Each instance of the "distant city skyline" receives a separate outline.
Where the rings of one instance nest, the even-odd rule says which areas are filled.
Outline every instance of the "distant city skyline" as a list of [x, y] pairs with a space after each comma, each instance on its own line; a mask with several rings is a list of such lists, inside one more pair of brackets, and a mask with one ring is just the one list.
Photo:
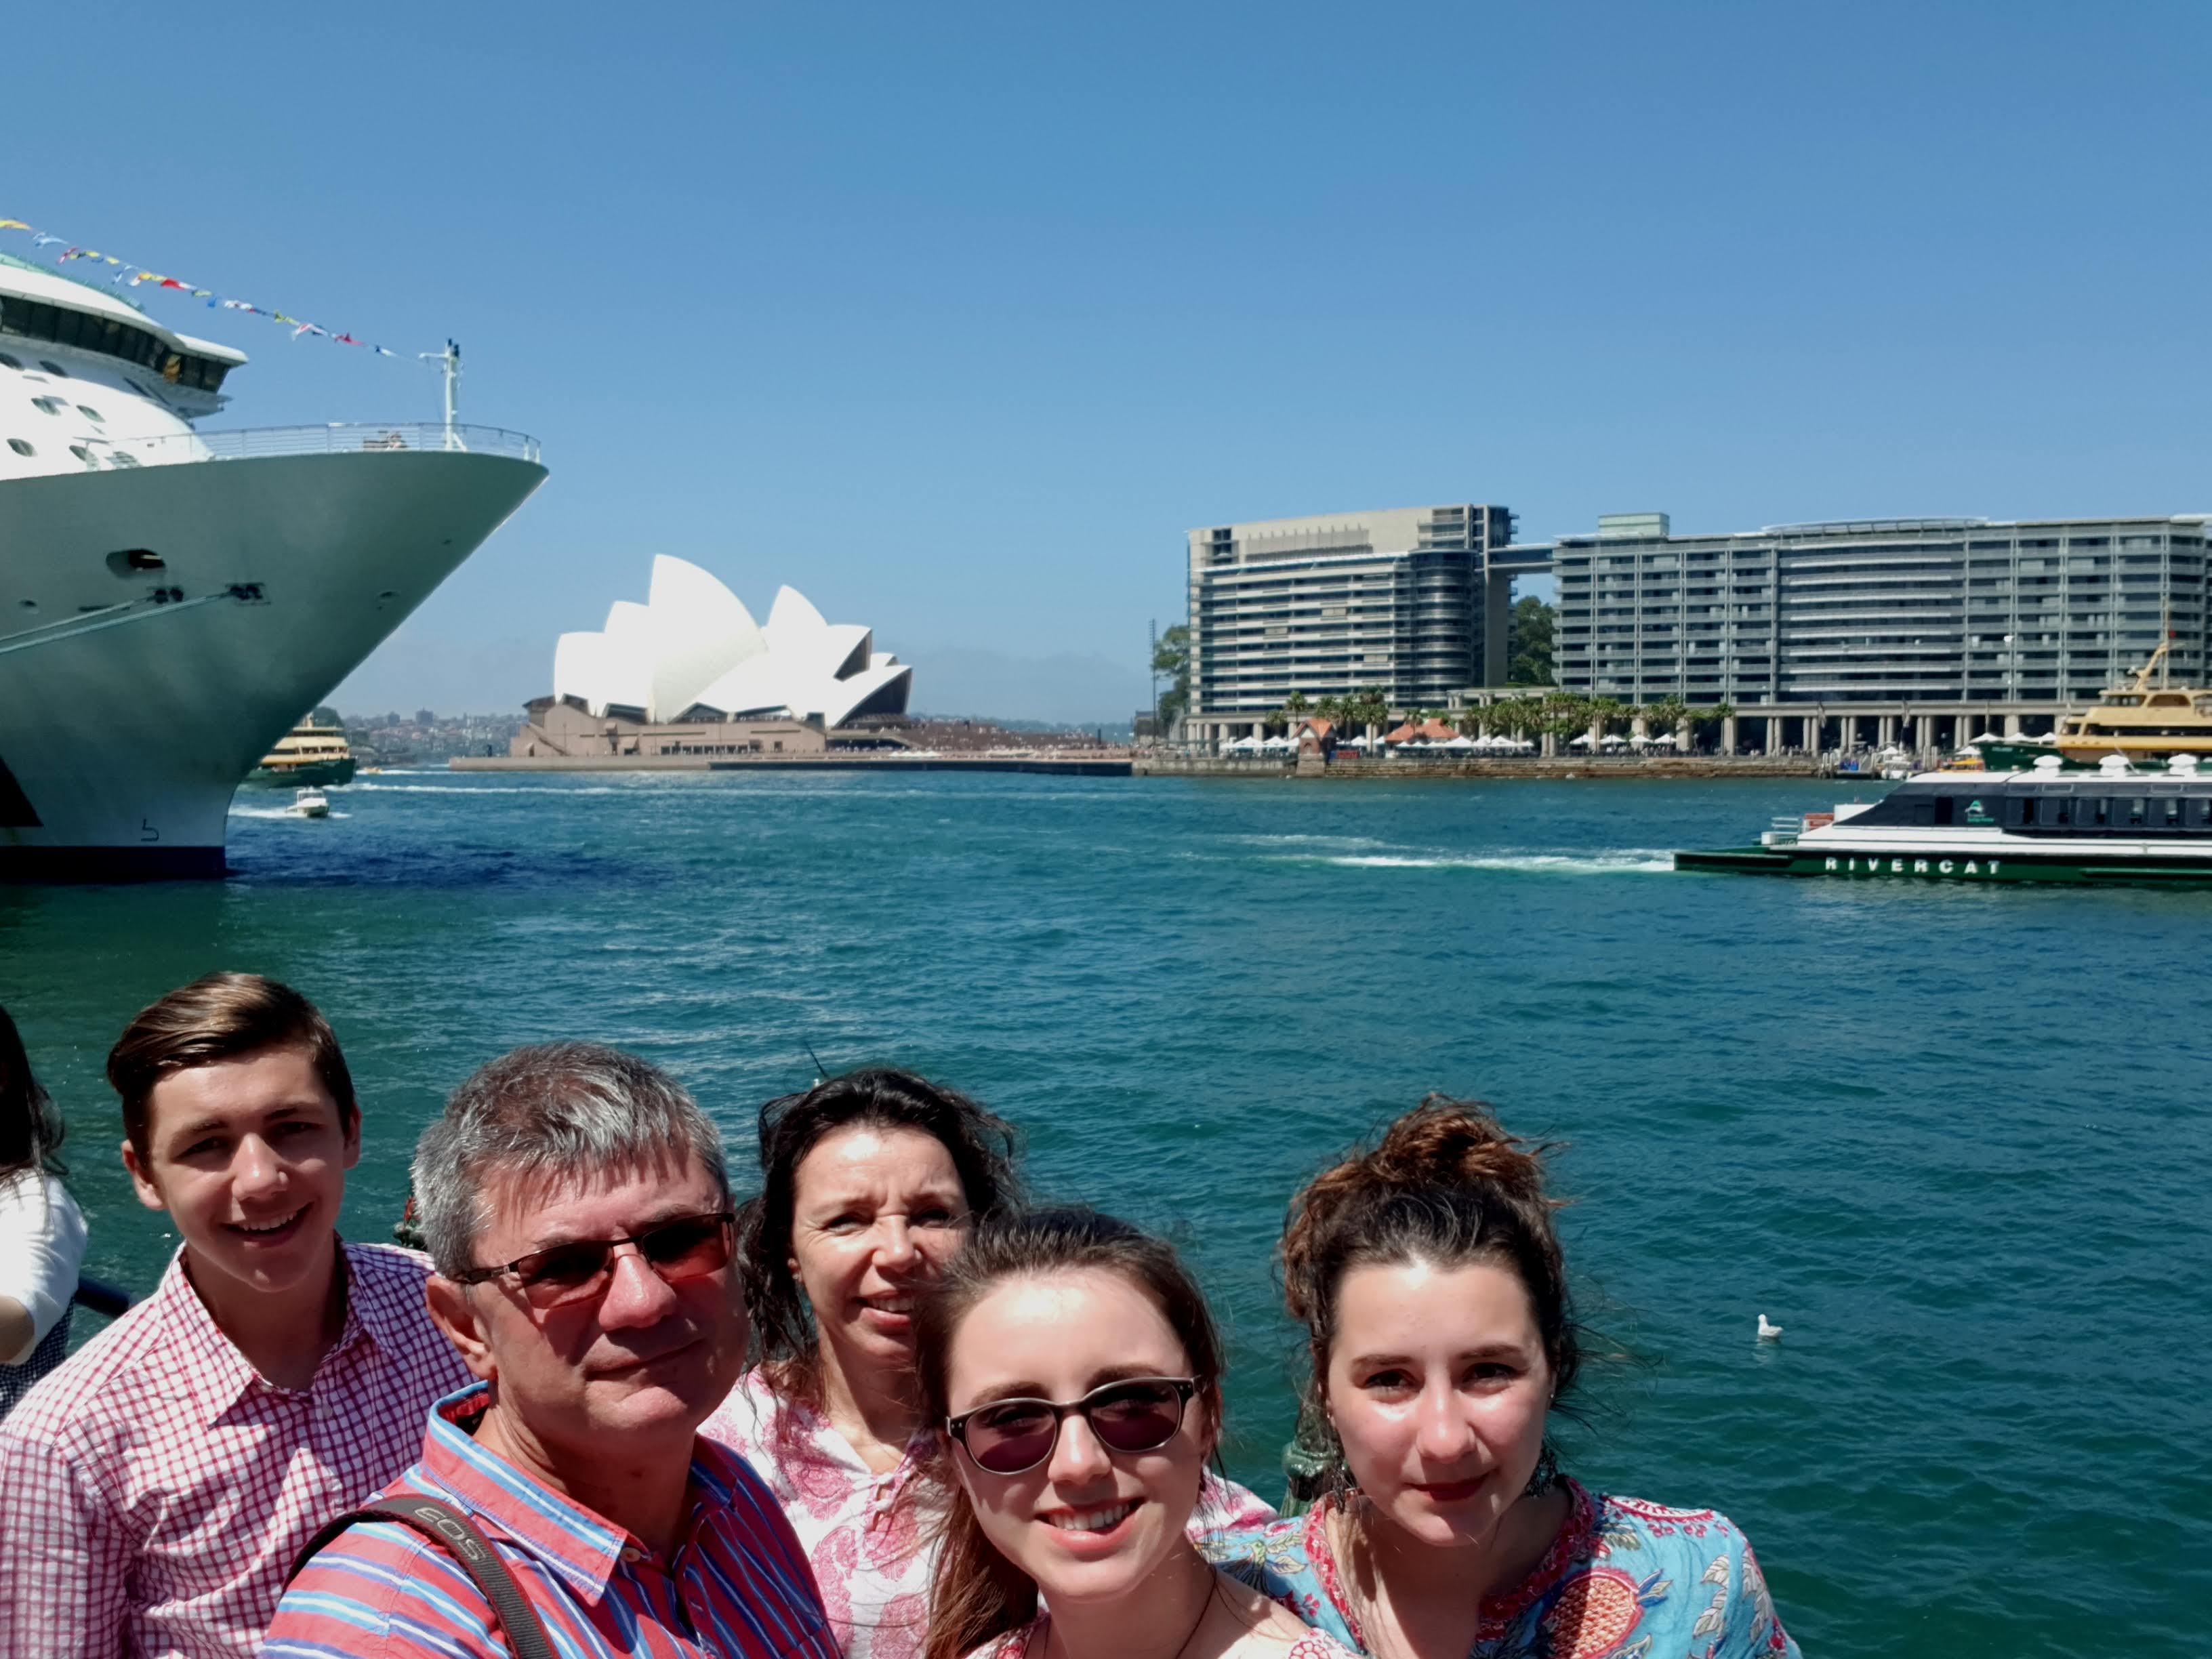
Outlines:
[[[2201, 277], [2210, 228], [2195, 209], [2212, 18], [2202, 7], [1588, 5], [1497, 11], [1441, 5], [1240, 7], [1136, 3], [1092, 15], [1007, 8], [675, 9], [648, 30], [558, 3], [514, 17], [396, 0], [364, 46], [358, 15], [257, 8], [131, 12], [130, 52], [88, 53], [65, 33], [15, 43], [9, 178], [0, 210], [408, 352], [462, 342], [462, 417], [534, 432], [552, 471], [545, 489], [331, 698], [342, 706], [503, 712], [549, 689], [555, 636], [595, 624], [656, 552], [693, 560], [743, 593], [792, 583], [915, 665], [918, 710], [1120, 720], [1146, 697], [1146, 627], [1183, 618], [1186, 533], [1199, 526], [1447, 500], [1504, 503], [1528, 542], [1592, 532], [1599, 514], [1664, 508], [1681, 534], [1840, 517], [2163, 514], [2212, 509]], [[434, 374], [139, 289], [159, 320], [246, 349], [224, 426], [434, 416]]]

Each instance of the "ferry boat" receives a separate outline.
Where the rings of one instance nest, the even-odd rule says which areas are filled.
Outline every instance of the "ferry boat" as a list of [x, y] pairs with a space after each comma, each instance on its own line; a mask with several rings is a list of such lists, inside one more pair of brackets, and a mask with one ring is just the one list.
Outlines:
[[[2180, 754], [2212, 760], [2212, 689], [2165, 684], [2163, 666], [2172, 643], [2168, 635], [2128, 684], [2106, 689], [2097, 707], [2063, 717], [2054, 734], [2041, 738], [1984, 736], [1972, 744], [1990, 768], [2022, 769], [2055, 755], [2063, 763], [2083, 768], [2094, 766], [2107, 756], [2118, 755], [2134, 762], [2164, 760]], [[2152, 685], [2153, 673], [2159, 673], [2161, 684]]]
[[448, 348], [446, 422], [209, 431], [197, 424], [222, 410], [243, 353], [164, 326], [115, 289], [0, 254], [0, 879], [211, 877], [223, 872], [227, 807], [241, 778], [534, 491], [545, 476], [534, 439], [453, 422], [457, 352]]
[[2055, 756], [2025, 772], [1917, 774], [1876, 802], [1840, 804], [1832, 811], [1777, 820], [1758, 846], [1675, 854], [1675, 869], [1848, 878], [2212, 885], [2212, 769], [2200, 777], [2194, 756], [2182, 755], [2160, 771], [2138, 769], [2119, 757], [2111, 757], [2093, 774], [2065, 773]]
[[317, 726], [310, 719], [287, 733], [247, 776], [247, 782], [287, 787], [345, 785], [355, 776], [356, 763], [343, 727]]

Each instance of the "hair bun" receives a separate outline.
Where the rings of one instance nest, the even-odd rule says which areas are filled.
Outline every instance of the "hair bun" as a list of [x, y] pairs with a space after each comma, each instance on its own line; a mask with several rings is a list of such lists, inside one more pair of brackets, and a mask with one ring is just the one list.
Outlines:
[[1433, 1092], [1389, 1124], [1373, 1147], [1354, 1152], [1314, 1177], [1291, 1201], [1279, 1249], [1286, 1303], [1291, 1316], [1310, 1324], [1322, 1318], [1345, 1260], [1363, 1237], [1376, 1230], [1382, 1209], [1440, 1196], [1474, 1197], [1484, 1205], [1518, 1212], [1530, 1227], [1549, 1237], [1548, 1212], [1559, 1206], [1546, 1194], [1542, 1165], [1550, 1146], [1527, 1142], [1504, 1130], [1488, 1103]]
[[1433, 1093], [1392, 1123], [1374, 1151], [1356, 1160], [1373, 1185], [1403, 1189], [1461, 1184], [1492, 1184], [1507, 1196], [1526, 1202], [1545, 1202], [1542, 1164], [1543, 1148], [1532, 1146], [1505, 1131], [1487, 1103]]

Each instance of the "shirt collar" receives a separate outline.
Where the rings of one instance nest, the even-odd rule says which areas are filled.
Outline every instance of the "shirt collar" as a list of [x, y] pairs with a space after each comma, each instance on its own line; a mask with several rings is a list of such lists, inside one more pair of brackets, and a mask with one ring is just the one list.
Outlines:
[[[222, 1330], [192, 1285], [183, 1263], [184, 1248], [180, 1245], [151, 1299], [159, 1308], [161, 1319], [176, 1341], [175, 1358], [204, 1426], [212, 1427], [257, 1384], [273, 1392], [283, 1393], [263, 1379], [229, 1337]], [[360, 1277], [354, 1270], [349, 1250], [340, 1240], [339, 1249], [345, 1254], [349, 1279], [346, 1318], [337, 1340], [321, 1363], [368, 1334], [360, 1316]]]
[[393, 1272], [390, 1267], [364, 1273], [363, 1267], [381, 1258], [383, 1264], [410, 1259], [388, 1249], [371, 1254], [369, 1247], [348, 1245], [340, 1241], [349, 1271], [349, 1326], [356, 1320], [368, 1340], [387, 1357], [402, 1357], [409, 1352], [409, 1340], [426, 1319], [421, 1278], [412, 1272]]
[[[641, 1540], [477, 1444], [465, 1424], [490, 1404], [489, 1384], [479, 1382], [440, 1400], [429, 1413], [421, 1470], [475, 1516], [541, 1561], [584, 1601], [595, 1603], [604, 1597], [628, 1550], [651, 1554]], [[692, 1537], [704, 1511], [726, 1511], [742, 1477], [738, 1455], [710, 1442], [695, 1437], [690, 1474], [694, 1492], [687, 1515], [684, 1540]]]
[[747, 1391], [763, 1427], [763, 1438], [773, 1445], [779, 1457], [799, 1456], [841, 1470], [864, 1484], [902, 1487], [934, 1462], [938, 1449], [938, 1432], [933, 1425], [925, 1422], [917, 1427], [903, 1449], [900, 1462], [889, 1471], [872, 1470], [822, 1407], [781, 1392], [767, 1376], [765, 1366], [756, 1366], [748, 1371], [739, 1385]]

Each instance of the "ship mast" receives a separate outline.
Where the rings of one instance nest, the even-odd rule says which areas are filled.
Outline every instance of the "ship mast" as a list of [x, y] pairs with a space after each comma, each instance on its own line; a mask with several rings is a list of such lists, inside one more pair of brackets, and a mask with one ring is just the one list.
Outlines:
[[458, 385], [461, 372], [459, 349], [456, 342], [449, 338], [442, 352], [417, 354], [421, 360], [440, 365], [443, 383], [444, 447], [448, 451], [465, 449], [456, 428], [458, 402]]

